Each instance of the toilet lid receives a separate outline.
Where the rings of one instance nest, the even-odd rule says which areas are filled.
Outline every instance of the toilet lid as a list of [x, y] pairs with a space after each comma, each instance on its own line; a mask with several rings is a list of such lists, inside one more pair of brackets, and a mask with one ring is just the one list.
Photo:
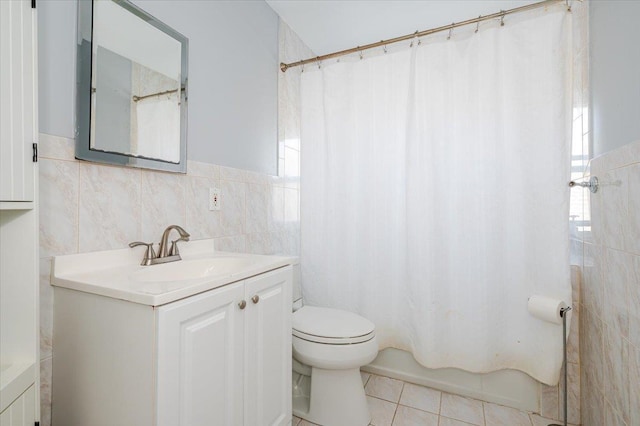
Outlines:
[[297, 336], [304, 339], [322, 343], [341, 344], [348, 344], [364, 342], [373, 338], [375, 326], [372, 322], [354, 313], [336, 309], [307, 306], [303, 306], [302, 308], [293, 313], [292, 323], [293, 335]]

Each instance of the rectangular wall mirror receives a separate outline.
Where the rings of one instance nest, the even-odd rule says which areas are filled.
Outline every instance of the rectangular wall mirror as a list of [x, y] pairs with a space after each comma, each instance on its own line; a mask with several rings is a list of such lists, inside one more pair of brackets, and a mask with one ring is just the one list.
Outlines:
[[126, 0], [78, 1], [78, 9], [76, 158], [105, 163], [186, 173], [188, 39]]

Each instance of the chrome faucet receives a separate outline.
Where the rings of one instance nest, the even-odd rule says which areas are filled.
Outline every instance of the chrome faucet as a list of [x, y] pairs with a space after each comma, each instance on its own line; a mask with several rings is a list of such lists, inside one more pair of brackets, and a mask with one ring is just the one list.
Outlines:
[[[157, 257], [153, 247], [153, 243], [135, 242], [128, 244], [131, 248], [143, 245], [147, 247], [144, 257], [141, 263], [142, 266], [146, 266], [171, 262], [181, 260], [177, 243], [180, 241], [189, 241], [190, 234], [186, 232], [183, 228], [177, 225], [171, 225], [163, 232], [159, 247], [159, 251]], [[179, 238], [172, 241], [168, 251], [167, 248], [170, 232], [175, 229], [179, 234]]]
[[[180, 241], [189, 241], [190, 234], [186, 232], [183, 228], [177, 225], [171, 225], [165, 229], [162, 235], [159, 248], [158, 258], [164, 258], [176, 256], [178, 258], [174, 260], [180, 260], [180, 257], [177, 244]], [[176, 240], [172, 241], [171, 246], [168, 252], [167, 251], [168, 238], [172, 230], [176, 229], [180, 237]]]

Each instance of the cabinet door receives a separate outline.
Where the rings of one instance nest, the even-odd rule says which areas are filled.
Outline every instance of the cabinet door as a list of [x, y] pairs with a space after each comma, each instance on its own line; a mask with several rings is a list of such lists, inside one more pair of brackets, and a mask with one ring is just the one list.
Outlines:
[[290, 266], [246, 280], [245, 293], [247, 304], [245, 323], [245, 425], [288, 425], [291, 420], [291, 403], [292, 399], [291, 386], [291, 338], [292, 270]]
[[242, 399], [243, 376], [242, 372], [244, 315], [238, 304], [243, 298], [243, 282], [210, 291], [158, 308], [157, 321], [158, 351], [158, 395], [157, 400], [158, 426], [234, 426], [243, 424]]
[[33, 426], [35, 423], [35, 389], [33, 384], [19, 397], [0, 414], [0, 426]]
[[34, 185], [34, 166], [32, 160], [32, 145], [36, 126], [35, 101], [35, 32], [34, 19], [35, 15], [31, 7], [31, 2], [26, 0], [0, 1], [0, 75], [0, 201], [33, 201]]

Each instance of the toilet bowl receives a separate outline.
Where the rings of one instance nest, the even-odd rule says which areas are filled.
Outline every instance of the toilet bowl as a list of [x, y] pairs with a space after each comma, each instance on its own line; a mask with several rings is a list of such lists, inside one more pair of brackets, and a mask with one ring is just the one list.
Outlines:
[[[293, 411], [295, 415], [313, 423], [325, 426], [367, 426], [371, 420], [360, 372], [360, 367], [374, 360], [378, 352], [378, 346], [375, 334], [375, 327], [372, 322], [354, 313], [342, 310], [310, 306], [304, 306], [293, 313], [292, 326], [292, 335], [294, 366], [294, 396]], [[297, 391], [305, 380], [308, 387], [306, 391]]]

